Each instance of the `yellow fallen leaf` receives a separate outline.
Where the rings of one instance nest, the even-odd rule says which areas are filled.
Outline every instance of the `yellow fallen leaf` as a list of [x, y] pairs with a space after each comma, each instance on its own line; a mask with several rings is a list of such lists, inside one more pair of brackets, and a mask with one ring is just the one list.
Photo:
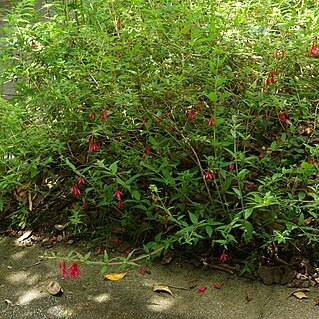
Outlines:
[[297, 291], [292, 294], [292, 295], [299, 299], [309, 299], [309, 297], [302, 291]]
[[104, 278], [112, 281], [116, 281], [121, 279], [128, 273], [110, 273], [112, 274], [108, 274], [104, 275]]
[[156, 292], [166, 292], [173, 296], [173, 294], [169, 287], [167, 285], [157, 284], [153, 284], [153, 291]]

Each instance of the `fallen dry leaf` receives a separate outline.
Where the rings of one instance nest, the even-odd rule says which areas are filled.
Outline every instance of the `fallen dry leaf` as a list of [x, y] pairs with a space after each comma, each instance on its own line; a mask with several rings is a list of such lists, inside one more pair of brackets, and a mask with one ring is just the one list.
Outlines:
[[305, 289], [301, 288], [303, 289], [298, 289], [294, 291], [289, 295], [292, 296], [292, 295], [299, 299], [309, 299], [309, 297], [305, 294], [305, 290], [307, 292], [311, 291], [309, 289], [303, 288]]
[[153, 291], [156, 292], [166, 292], [173, 296], [173, 294], [169, 287], [167, 285], [157, 284], [153, 284]]
[[126, 276], [127, 273], [110, 273], [112, 274], [108, 274], [104, 275], [104, 278], [108, 280], [115, 281], [119, 280]]
[[246, 303], [250, 302], [253, 298], [253, 296], [251, 292], [247, 292], [246, 295]]

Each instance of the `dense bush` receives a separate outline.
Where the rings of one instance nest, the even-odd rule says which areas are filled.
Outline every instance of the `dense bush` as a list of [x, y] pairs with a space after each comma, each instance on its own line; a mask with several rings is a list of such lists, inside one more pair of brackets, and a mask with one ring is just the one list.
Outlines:
[[146, 244], [145, 249], [151, 249], [159, 245], [172, 246], [185, 243], [191, 245], [208, 242], [223, 249], [233, 249], [235, 254], [246, 256], [256, 249], [266, 249], [274, 244], [279, 252], [297, 250], [302, 253], [318, 248], [318, 119], [318, 51], [317, 40], [319, 11], [315, 1], [256, 1], [252, 3], [229, 1], [101, 1], [55, 1], [36, 11], [34, 1], [19, 3], [9, 15], [5, 49], [1, 55], [5, 81], [13, 81], [20, 96], [11, 100], [11, 106], [0, 111], [9, 127], [1, 136], [1, 175], [1, 208], [15, 225], [33, 224], [37, 221], [68, 222], [73, 231], [81, 232], [86, 228], [122, 231], [123, 235]]

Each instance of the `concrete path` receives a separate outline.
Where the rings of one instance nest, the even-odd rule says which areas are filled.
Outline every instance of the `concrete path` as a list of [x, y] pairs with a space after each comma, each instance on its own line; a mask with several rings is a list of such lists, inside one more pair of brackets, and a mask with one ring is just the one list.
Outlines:
[[[0, 319], [53, 319], [57, 318], [92, 319], [113, 319], [117, 318], [130, 319], [207, 319], [211, 318], [226, 319], [238, 318], [253, 319], [265, 318], [270, 319], [284, 319], [319, 318], [319, 306], [314, 305], [319, 296], [318, 288], [311, 288], [308, 294], [311, 299], [301, 300], [289, 295], [294, 289], [283, 287], [278, 285], [266, 286], [256, 281], [252, 282], [217, 270], [210, 270], [204, 271], [189, 265], [172, 264], [167, 266], [157, 263], [147, 262], [141, 265], [152, 273], [141, 275], [136, 268], [129, 270], [126, 277], [116, 282], [105, 281], [99, 273], [100, 268], [81, 264], [81, 273], [78, 279], [71, 278], [61, 279], [61, 271], [58, 260], [44, 260], [37, 264], [38, 257], [48, 251], [59, 251], [63, 254], [77, 247], [56, 246], [48, 250], [38, 245], [30, 247], [19, 247], [13, 238], [2, 237], [0, 241]], [[173, 295], [153, 292], [152, 287], [154, 283], [159, 283], [177, 286], [188, 287], [189, 281], [196, 281], [197, 287], [189, 290], [172, 289]], [[64, 292], [61, 296], [52, 296], [47, 292], [46, 287], [52, 279], [58, 281], [63, 288]], [[215, 289], [211, 286], [218, 281], [221, 285], [222, 289]], [[207, 287], [206, 291], [202, 294], [198, 292], [199, 287]], [[108, 269], [112, 272], [117, 269]], [[248, 303], [247, 296], [251, 299]]]

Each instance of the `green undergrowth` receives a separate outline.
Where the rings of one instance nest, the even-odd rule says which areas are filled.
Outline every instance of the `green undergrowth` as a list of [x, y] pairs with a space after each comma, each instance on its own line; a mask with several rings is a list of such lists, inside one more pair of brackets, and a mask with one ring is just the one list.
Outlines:
[[140, 245], [148, 252], [163, 246], [167, 249], [181, 245], [210, 247], [215, 255], [227, 249], [234, 258], [256, 262], [261, 251], [269, 262], [277, 254], [287, 259], [296, 254], [314, 256], [318, 246], [318, 106], [318, 72], [319, 54], [317, 44], [319, 8], [316, 1], [189, 1], [141, 0], [127, 1], [81, 0], [48, 1], [36, 10], [34, 0], [19, 2], [6, 16], [7, 24], [1, 57], [3, 83], [13, 82], [17, 92], [0, 110], [2, 126], [0, 149], [1, 154], [0, 205], [2, 219], [16, 227], [64, 225], [69, 232], [80, 233], [86, 231], [119, 236]]

